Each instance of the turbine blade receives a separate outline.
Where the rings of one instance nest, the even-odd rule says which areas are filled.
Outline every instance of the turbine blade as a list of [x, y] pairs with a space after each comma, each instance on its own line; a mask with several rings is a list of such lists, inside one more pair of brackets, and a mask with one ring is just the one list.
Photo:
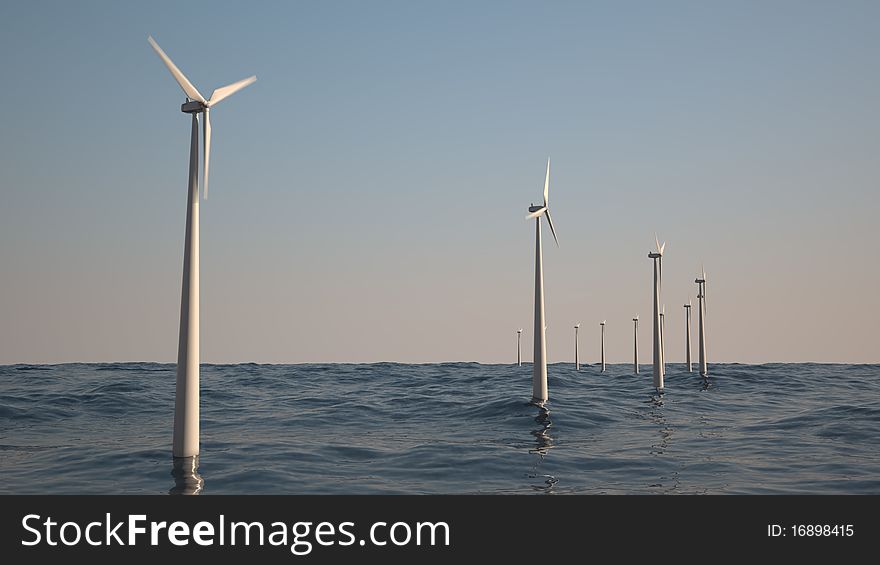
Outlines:
[[204, 162], [203, 185], [203, 198], [207, 201], [208, 193], [209, 166], [211, 143], [211, 129], [209, 113], [209, 109], [205, 107], [204, 114], [203, 130], [204, 144]]
[[559, 246], [558, 239], [553, 225], [549, 211], [549, 209], [545, 209], [546, 213], [547, 221], [557, 245], [557, 247]]
[[542, 215], [547, 209], [546, 207], [543, 207], [531, 213], [526, 216], [526, 219], [533, 219], [538, 217]]
[[207, 104], [209, 107], [214, 105], [256, 81], [257, 80], [256, 76], [252, 76], [214, 90]]
[[701, 264], [701, 277], [703, 281], [702, 286], [703, 301], [704, 309], [707, 314], [708, 311], [707, 301], [706, 297], [707, 277], [704, 266], [705, 265]]
[[163, 61], [177, 82], [189, 98], [203, 103], [207, 103], [205, 99], [160, 47], [150, 35], [147, 40]]
[[659, 240], [657, 236], [657, 233], [655, 232], [655, 247], [658, 253], [660, 253], [660, 247]]
[[543, 195], [544, 203], [544, 207], [548, 207], [549, 180], [550, 170], [550, 158], [548, 157], [547, 165]]
[[664, 253], [666, 242], [665, 242], [660, 246], [659, 251], [659, 253], [662, 255]]
[[662, 253], [661, 255], [658, 259], [659, 263], [659, 290], [662, 296], [662, 282], [663, 278], [662, 273]]

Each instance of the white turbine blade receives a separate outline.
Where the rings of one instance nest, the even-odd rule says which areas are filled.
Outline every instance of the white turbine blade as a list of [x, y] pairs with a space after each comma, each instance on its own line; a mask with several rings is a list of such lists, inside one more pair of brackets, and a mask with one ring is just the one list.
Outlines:
[[547, 221], [553, 235], [553, 236], [558, 248], [559, 245], [557, 236], [553, 225], [549, 211], [549, 209], [545, 209], [546, 213]]
[[209, 114], [209, 109], [205, 107], [203, 127], [204, 147], [204, 162], [203, 185], [203, 198], [206, 200], [208, 196], [209, 160], [210, 160], [211, 138], [211, 128]]
[[550, 167], [550, 158], [548, 157], [547, 165], [543, 195], [544, 203], [544, 207], [548, 206], [549, 183]]
[[545, 207], [543, 207], [531, 213], [526, 216], [526, 219], [533, 219], [538, 217], [542, 215], [548, 209]]
[[160, 47], [150, 35], [148, 41], [156, 52], [160, 57], [175, 79], [189, 98], [203, 103], [207, 103], [205, 99]]
[[655, 231], [655, 248], [658, 253], [660, 253], [660, 247], [659, 240]]
[[665, 242], [660, 246], [659, 251], [659, 253], [662, 255], [664, 253], [666, 242]]
[[659, 290], [662, 295], [662, 279], [663, 281], [662, 272], [662, 253], [661, 255], [658, 259], [659, 263], [658, 268], [659, 266]]
[[257, 80], [256, 76], [252, 76], [226, 86], [215, 89], [207, 103], [209, 107], [214, 105], [229, 96], [251, 84]]
[[706, 315], [710, 314], [709, 313], [709, 303], [706, 299], [706, 273], [703, 273], [703, 308], [706, 312]]

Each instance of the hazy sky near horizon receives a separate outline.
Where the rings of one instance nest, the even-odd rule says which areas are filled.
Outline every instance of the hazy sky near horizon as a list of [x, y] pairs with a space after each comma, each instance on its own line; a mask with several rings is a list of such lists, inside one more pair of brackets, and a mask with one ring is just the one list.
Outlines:
[[695, 294], [694, 276], [703, 260], [709, 276], [709, 359], [727, 362], [880, 362], [880, 267], [876, 258], [880, 181], [880, 2], [816, 2], [781, 0], [754, 2], [8, 2], [0, 6], [0, 309], [0, 363], [91, 361], [176, 361], [190, 124], [179, 108], [185, 97], [145, 40], [150, 33], [203, 93], [255, 73], [259, 81], [214, 109], [210, 199], [201, 205], [201, 350], [203, 363], [515, 361], [516, 328], [523, 327], [524, 358], [531, 359], [534, 269], [534, 224], [524, 219], [529, 203], [540, 201], [545, 159], [552, 155], [550, 202], [561, 247], [545, 236], [544, 260], [549, 359], [571, 361], [574, 324], [580, 321], [582, 362], [597, 361], [600, 321], [606, 318], [609, 362], [631, 361], [633, 315], [641, 314], [641, 360], [650, 360], [651, 248], [655, 231], [667, 242], [663, 289], [667, 312], [667, 358], [683, 360], [684, 302]]

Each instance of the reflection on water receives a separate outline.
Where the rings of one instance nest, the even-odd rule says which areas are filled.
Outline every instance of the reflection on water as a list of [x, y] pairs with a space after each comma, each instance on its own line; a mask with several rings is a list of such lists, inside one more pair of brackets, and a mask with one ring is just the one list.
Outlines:
[[[664, 456], [672, 443], [674, 430], [671, 425], [667, 422], [664, 412], [664, 403], [663, 392], [651, 396], [649, 416], [652, 422], [657, 426], [659, 432], [660, 442], [652, 444], [650, 452], [651, 456]], [[680, 479], [678, 471], [673, 471], [671, 476], [659, 476], [660, 482], [650, 484], [649, 487], [654, 488], [662, 488], [667, 492], [673, 492], [680, 487]]]
[[651, 455], [662, 455], [667, 449], [671, 441], [673, 433], [673, 429], [668, 425], [663, 410], [664, 402], [662, 393], [651, 396], [651, 408], [649, 415], [653, 423], [658, 426], [660, 434], [660, 442], [652, 444]]
[[557, 478], [549, 474], [543, 473], [539, 473], [539, 468], [542, 464], [549, 450], [553, 448], [553, 440], [549, 433], [552, 423], [550, 416], [550, 412], [543, 403], [533, 403], [532, 405], [538, 407], [538, 413], [533, 420], [540, 426], [529, 433], [535, 438], [535, 447], [529, 449], [529, 454], [537, 454], [538, 458], [532, 471], [528, 476], [530, 478], [539, 478], [543, 479], [543, 483], [539, 485], [532, 485], [532, 489], [543, 492], [550, 493], [558, 482]]
[[535, 437], [537, 446], [529, 451], [531, 453], [537, 453], [543, 458], [553, 446], [549, 430], [552, 426], [552, 422], [550, 418], [550, 411], [543, 406], [539, 406], [539, 414], [533, 419], [540, 427], [531, 431], [531, 435]]
[[169, 494], [176, 495], [197, 495], [202, 491], [204, 484], [204, 479], [198, 474], [199, 460], [198, 455], [191, 457], [177, 457], [173, 458], [173, 467], [171, 473], [175, 481], [175, 486], [169, 490]]

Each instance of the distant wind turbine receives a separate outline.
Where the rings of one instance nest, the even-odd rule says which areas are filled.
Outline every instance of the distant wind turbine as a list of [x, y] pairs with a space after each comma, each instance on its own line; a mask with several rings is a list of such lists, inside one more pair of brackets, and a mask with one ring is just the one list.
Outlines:
[[701, 264], [701, 274], [694, 280], [698, 286], [699, 312], [699, 367], [700, 375], [704, 377], [708, 377], [705, 329], [705, 319], [707, 311], [706, 292], [706, 273], [704, 268]]
[[575, 349], [574, 351], [575, 355], [575, 359], [576, 371], [579, 371], [579, 362], [578, 339], [578, 334], [580, 323], [574, 325], [575, 335]]
[[549, 211], [548, 202], [550, 166], [550, 160], [548, 157], [543, 194], [543, 206], [530, 205], [529, 210], [530, 214], [525, 219], [536, 219], [535, 305], [534, 336], [533, 391], [533, 402], [545, 402], [548, 398], [546, 348], [546, 332], [544, 308], [543, 275], [542, 247], [541, 242], [541, 217], [546, 216], [547, 222], [558, 247], [558, 241]]
[[521, 328], [517, 330], [517, 365], [521, 367], [521, 336], [523, 329]]
[[605, 353], [605, 331], [606, 319], [599, 323], [601, 327], [601, 371], [605, 372], [606, 368]]
[[686, 360], [688, 372], [692, 372], [691, 343], [691, 310], [692, 306], [690, 296], [688, 302], [689, 303], [683, 305], [686, 311]]
[[199, 115], [203, 115], [204, 154], [203, 167], [202, 194], [207, 198], [211, 135], [209, 110], [217, 103], [254, 82], [257, 78], [253, 76], [214, 90], [209, 100], [205, 99], [152, 38], [148, 36], [148, 41], [175, 79], [186, 95], [186, 101], [181, 107], [181, 112], [192, 114], [187, 210], [177, 369], [173, 446], [173, 457], [191, 457], [199, 454], [199, 375], [200, 357], [199, 298], [199, 171]]
[[660, 300], [662, 281], [662, 258], [665, 247], [665, 243], [661, 246], [655, 234], [656, 251], [648, 253], [648, 257], [653, 260], [654, 274], [653, 297], [653, 382], [654, 386], [658, 391], [662, 391], [664, 387], [664, 362], [662, 350], [662, 337], [660, 304]]
[[638, 354], [639, 350], [638, 343], [638, 334], [639, 318], [638, 314], [633, 318], [634, 326], [634, 371], [637, 375], [639, 372], [639, 361]]

